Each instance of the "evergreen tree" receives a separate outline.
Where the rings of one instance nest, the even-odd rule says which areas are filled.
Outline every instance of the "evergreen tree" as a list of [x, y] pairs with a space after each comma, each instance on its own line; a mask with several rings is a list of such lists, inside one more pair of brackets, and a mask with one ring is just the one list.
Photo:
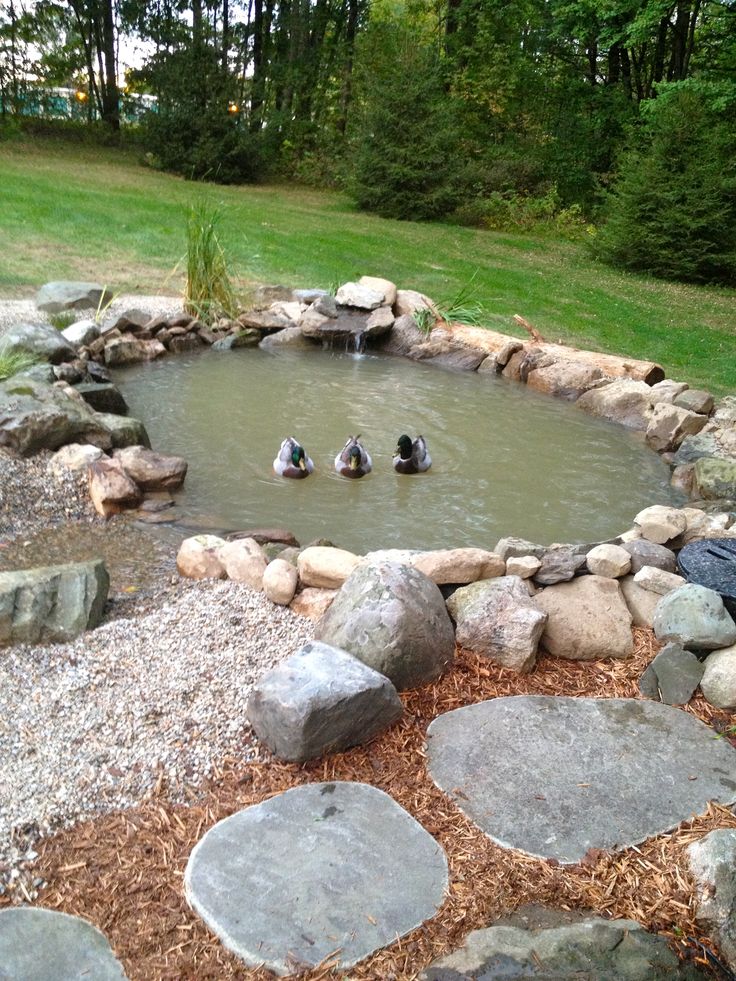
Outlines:
[[604, 259], [625, 268], [647, 272], [662, 278], [699, 282], [736, 283], [736, 86], [689, 81], [661, 87], [659, 97], [646, 106], [638, 144], [626, 155], [610, 207], [608, 220], [598, 237], [597, 250]]

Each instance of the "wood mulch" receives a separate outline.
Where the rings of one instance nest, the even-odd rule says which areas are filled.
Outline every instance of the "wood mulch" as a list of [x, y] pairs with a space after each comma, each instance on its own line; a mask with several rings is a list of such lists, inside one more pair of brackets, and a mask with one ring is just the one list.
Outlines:
[[[434, 958], [458, 946], [470, 930], [480, 928], [528, 903], [635, 919], [650, 929], [664, 933], [682, 956], [703, 960], [694, 939], [711, 949], [714, 943], [695, 925], [693, 885], [683, 853], [689, 843], [716, 828], [736, 828], [736, 817], [729, 808], [713, 805], [672, 832], [616, 854], [591, 851], [579, 865], [564, 866], [499, 847], [473, 826], [435, 786], [427, 773], [424, 743], [427, 726], [437, 715], [463, 705], [509, 694], [556, 694], [603, 697], [639, 697], [638, 678], [657, 650], [652, 631], [636, 630], [636, 655], [627, 661], [570, 662], [543, 656], [531, 674], [522, 676], [460, 649], [454, 668], [435, 684], [404, 694], [404, 719], [369, 745], [304, 765], [284, 764], [262, 757], [246, 765], [235, 759], [223, 760], [209, 786], [190, 791], [192, 802], [187, 806], [170, 802], [165, 785], [140, 806], [87, 821], [42, 842], [36, 873], [49, 883], [40, 896], [39, 905], [89, 918], [106, 934], [132, 981], [165, 981], [173, 979], [270, 981], [274, 976], [264, 969], [249, 969], [227, 952], [185, 903], [181, 884], [191, 848], [213, 824], [240, 809], [303, 783], [334, 780], [364, 781], [386, 791], [431, 833], [447, 852], [451, 878], [449, 894], [437, 917], [349, 971], [354, 981], [411, 979]], [[734, 719], [712, 708], [698, 694], [686, 709], [722, 732]], [[308, 981], [331, 977], [347, 977], [326, 964], [298, 976]]]

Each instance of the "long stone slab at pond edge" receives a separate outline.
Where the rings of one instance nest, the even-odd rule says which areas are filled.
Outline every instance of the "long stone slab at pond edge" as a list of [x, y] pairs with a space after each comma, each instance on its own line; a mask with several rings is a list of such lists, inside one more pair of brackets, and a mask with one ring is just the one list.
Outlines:
[[366, 784], [338, 782], [301, 785], [235, 814], [212, 827], [191, 853], [185, 874], [185, 890], [188, 901], [226, 946], [251, 966], [263, 965], [283, 977], [334, 956], [344, 970], [432, 918], [444, 899], [448, 883], [447, 860], [439, 844], [386, 793]]
[[508, 696], [457, 709], [436, 718], [428, 728], [429, 771], [434, 781], [481, 830], [502, 846], [567, 863], [578, 863], [590, 848], [616, 851], [667, 831], [694, 814], [702, 813], [709, 802], [736, 803], [736, 752], [727, 741], [714, 738], [713, 730], [683, 711], [659, 703], [629, 699], [600, 699], [553, 696]]

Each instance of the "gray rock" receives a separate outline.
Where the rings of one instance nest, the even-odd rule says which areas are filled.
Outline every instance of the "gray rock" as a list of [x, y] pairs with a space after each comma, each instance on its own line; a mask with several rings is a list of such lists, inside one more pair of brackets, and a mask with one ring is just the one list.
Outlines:
[[650, 934], [636, 921], [590, 917], [579, 922], [527, 929], [509, 925], [498, 925], [471, 932], [458, 950], [435, 961], [419, 975], [419, 981], [476, 981], [536, 979], [540, 981], [706, 981], [707, 976], [692, 966], [682, 965], [664, 937]]
[[371, 311], [381, 306], [384, 302], [384, 292], [353, 282], [347, 282], [338, 288], [335, 298], [338, 305], [356, 308]]
[[68, 310], [92, 308], [98, 308], [114, 298], [101, 284], [89, 282], [59, 281], [54, 281], [45, 284], [38, 292], [36, 298], [36, 305], [39, 310], [49, 313], [57, 313]]
[[86, 346], [100, 336], [100, 330], [98, 325], [94, 319], [83, 319], [72, 324], [68, 327], [61, 331], [62, 336], [71, 344], [75, 347]]
[[18, 383], [31, 381], [46, 384], [53, 384], [56, 380], [55, 369], [49, 364], [43, 363], [41, 364], [34, 364], [12, 376], [12, 381]]
[[18, 375], [0, 384], [0, 446], [5, 446], [23, 455], [31, 455], [43, 449], [56, 449], [68, 443], [91, 443], [105, 450], [111, 446], [111, 438], [104, 420], [80, 398], [73, 398], [62, 388], [37, 381], [27, 376]]
[[595, 415], [609, 419], [631, 429], [642, 431], [646, 430], [652, 417], [656, 396], [645, 382], [619, 378], [606, 385], [583, 393], [575, 404], [582, 409]]
[[586, 555], [577, 553], [573, 548], [558, 548], [545, 551], [541, 559], [540, 567], [533, 577], [535, 584], [549, 586], [573, 579], [577, 571], [586, 566]]
[[321, 297], [330, 295], [327, 290], [316, 288], [302, 288], [289, 291], [289, 298], [305, 304], [311, 304]]
[[43, 642], [65, 642], [100, 624], [108, 593], [109, 577], [103, 561], [98, 560], [9, 572], [0, 572], [0, 645]]
[[700, 683], [704, 669], [703, 663], [692, 653], [685, 650], [677, 643], [668, 643], [661, 650], [647, 668], [640, 680], [640, 689], [646, 696], [670, 705], [683, 705], [688, 703]]
[[690, 411], [675, 404], [658, 403], [654, 407], [646, 432], [646, 441], [655, 450], [659, 452], [665, 452], [674, 450], [681, 444], [685, 436], [696, 434], [706, 425], [707, 420], [706, 416]]
[[0, 978], [9, 981], [113, 981], [127, 981], [122, 966], [116, 958], [105, 936], [90, 923], [82, 918], [38, 907], [19, 907], [0, 910]]
[[426, 340], [426, 334], [418, 329], [412, 314], [405, 314], [397, 317], [389, 333], [384, 336], [381, 347], [384, 352], [400, 356], [409, 356], [413, 348]]
[[118, 337], [113, 337], [105, 344], [104, 353], [105, 365], [114, 367], [140, 363], [154, 360], [166, 353], [166, 348], [158, 339], [140, 339], [129, 334]]
[[195, 848], [187, 865], [184, 882], [187, 900], [227, 947], [251, 967], [263, 966], [281, 976], [315, 966], [329, 956], [338, 959], [337, 971], [351, 966], [434, 916], [444, 899], [447, 883], [447, 861], [441, 848], [413, 818], [381, 790], [359, 783], [313, 783], [292, 789], [239, 812], [213, 826]]
[[357, 567], [344, 584], [330, 607], [316, 626], [315, 638], [347, 651], [366, 664], [388, 677], [399, 690], [411, 688], [437, 678], [454, 660], [454, 631], [439, 588], [420, 572], [406, 565], [384, 561]]
[[670, 379], [665, 379], [652, 386], [652, 392], [656, 397], [656, 403], [664, 402], [672, 404], [678, 396], [688, 389], [687, 383], [677, 382]]
[[434, 781], [479, 828], [500, 845], [568, 863], [579, 862], [589, 849], [621, 849], [666, 831], [692, 815], [702, 813], [712, 799], [728, 805], [736, 800], [736, 751], [724, 740], [713, 739], [713, 730], [681, 709], [643, 700], [610, 698], [598, 699], [555, 696], [515, 696], [496, 698], [449, 712], [432, 721], [428, 731], [429, 770]]
[[523, 672], [530, 671], [536, 662], [538, 646], [547, 618], [529, 595], [528, 588], [518, 576], [502, 576], [494, 579], [482, 580], [456, 590], [447, 601], [447, 606], [456, 624], [456, 640], [459, 645], [486, 656], [504, 667]]
[[83, 383], [74, 386], [87, 404], [91, 406], [95, 411], [120, 415], [125, 415], [128, 410], [128, 406], [120, 390], [112, 383]]
[[330, 295], [325, 295], [319, 297], [312, 305], [312, 309], [321, 316], [334, 319], [338, 317], [338, 310], [336, 301], [334, 297]]
[[258, 346], [262, 349], [270, 351], [285, 349], [312, 350], [319, 347], [314, 340], [304, 336], [304, 335], [299, 327], [293, 326], [280, 331], [268, 334], [261, 340]]
[[3, 338], [3, 348], [9, 352], [25, 352], [39, 359], [55, 364], [71, 360], [76, 356], [76, 348], [53, 326], [46, 324], [20, 324], [10, 329]]
[[533, 556], [538, 559], [542, 559], [547, 551], [546, 546], [536, 544], [520, 538], [512, 537], [507, 537], [499, 540], [493, 551], [503, 559], [507, 560], [512, 557], [516, 557]]
[[688, 851], [691, 872], [696, 882], [696, 920], [717, 941], [722, 957], [732, 970], [736, 970], [736, 829], [717, 829], [690, 845]]
[[699, 496], [707, 500], [716, 500], [736, 497], [736, 461], [720, 459], [701, 458], [695, 462], [694, 471], [694, 484]]
[[258, 738], [279, 758], [300, 762], [367, 742], [402, 716], [403, 705], [394, 687], [389, 680], [346, 652], [319, 642], [307, 644], [265, 675], [255, 686], [248, 701], [247, 716]]
[[143, 423], [133, 417], [107, 413], [95, 413], [98, 423], [105, 431], [113, 448], [120, 448], [139, 445], [150, 448], [150, 439]]
[[677, 396], [674, 400], [674, 404], [689, 411], [707, 416], [710, 414], [714, 407], [714, 399], [711, 393], [703, 390], [689, 389]]
[[603, 372], [596, 366], [570, 360], [562, 359], [549, 364], [541, 364], [528, 372], [526, 382], [530, 388], [570, 401], [576, 401], [582, 393], [590, 389], [597, 381], [603, 377]]
[[592, 575], [588, 575], [567, 583], [560, 583], [543, 590], [535, 596], [536, 605], [549, 615], [541, 643], [551, 655], [569, 659], [586, 660], [629, 657], [633, 651], [632, 618], [616, 580]]
[[676, 558], [674, 552], [665, 546], [647, 540], [642, 537], [622, 544], [622, 547], [631, 555], [631, 573], [636, 574], [643, 566], [650, 566], [672, 573], [676, 573]]
[[254, 347], [259, 345], [261, 338], [261, 332], [255, 329], [248, 329], [245, 328], [235, 333], [230, 334], [214, 342], [211, 346], [211, 350], [222, 352], [245, 347]]
[[686, 437], [675, 454], [673, 462], [676, 466], [695, 462], [702, 457], [710, 457], [722, 459], [736, 459], [736, 429], [712, 429], [708, 426], [708, 431]]
[[188, 468], [186, 460], [178, 456], [160, 454], [139, 445], [131, 445], [114, 451], [114, 458], [118, 460], [125, 471], [143, 491], [170, 490], [178, 488], [183, 484]]
[[276, 312], [271, 309], [259, 311], [249, 311], [240, 315], [237, 320], [243, 327], [253, 329], [260, 331], [278, 331], [293, 325], [288, 317]]
[[708, 588], [692, 583], [686, 584], [662, 597], [656, 609], [653, 624], [655, 633], [659, 642], [676, 641], [686, 648], [694, 650], [712, 650], [727, 647], [736, 642], [736, 625], [727, 611], [719, 594]]

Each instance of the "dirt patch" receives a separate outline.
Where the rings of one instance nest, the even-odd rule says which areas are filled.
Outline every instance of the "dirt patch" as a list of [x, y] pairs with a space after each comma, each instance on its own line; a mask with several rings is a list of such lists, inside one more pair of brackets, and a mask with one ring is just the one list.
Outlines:
[[[189, 789], [191, 806], [172, 805], [162, 779], [151, 799], [138, 807], [81, 824], [42, 843], [34, 874], [47, 880], [39, 905], [85, 916], [106, 933], [132, 981], [175, 979], [247, 979], [263, 981], [273, 976], [263, 969], [249, 969], [228, 953], [184, 903], [182, 877], [192, 847], [213, 824], [236, 811], [301, 783], [335, 780], [365, 781], [388, 792], [432, 834], [447, 852], [451, 877], [450, 894], [435, 919], [348, 972], [355, 981], [411, 978], [432, 959], [458, 946], [469, 931], [483, 926], [529, 902], [569, 909], [592, 909], [605, 916], [633, 918], [667, 935], [682, 956], [697, 955], [698, 949], [688, 936], [713, 947], [694, 922], [693, 886], [682, 854], [688, 843], [717, 827], [736, 827], [736, 815], [719, 805], [668, 834], [617, 854], [591, 852], [578, 866], [566, 867], [498, 847], [477, 830], [433, 784], [425, 767], [424, 742], [427, 726], [437, 715], [463, 705], [508, 694], [557, 694], [604, 697], [640, 697], [636, 680], [657, 649], [651, 631], [637, 630], [635, 656], [626, 662], [566, 662], [544, 656], [530, 675], [518, 676], [466, 651], [459, 651], [456, 666], [435, 684], [403, 695], [406, 711], [402, 721], [370, 745], [302, 766], [270, 761], [263, 752], [247, 766], [236, 759], [224, 759], [208, 786]], [[686, 709], [717, 729], [725, 729], [731, 719], [697, 697]], [[312, 981], [334, 975], [326, 965], [299, 976]], [[253, 738], [244, 730], [244, 744]], [[11, 901], [0, 896], [0, 907]]]

